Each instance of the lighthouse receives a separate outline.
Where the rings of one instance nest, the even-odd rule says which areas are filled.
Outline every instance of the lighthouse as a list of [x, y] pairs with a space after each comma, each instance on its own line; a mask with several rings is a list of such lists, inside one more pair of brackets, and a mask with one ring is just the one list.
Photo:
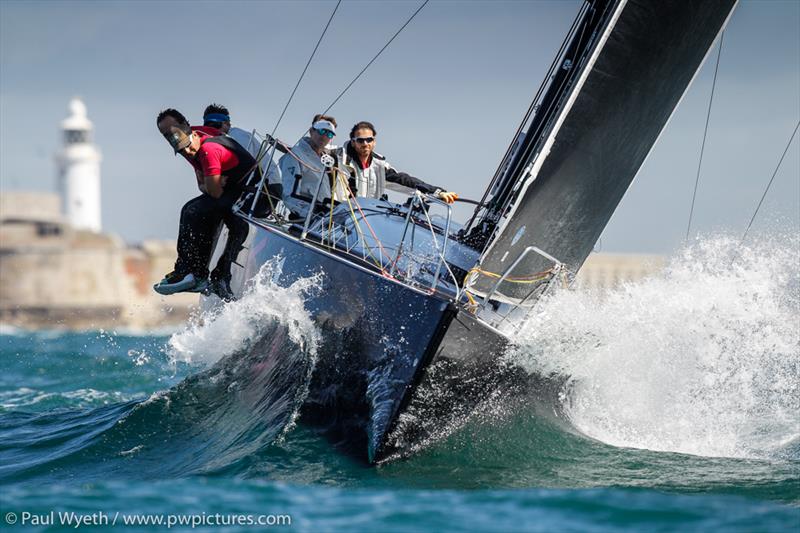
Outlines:
[[101, 154], [90, 138], [93, 126], [87, 115], [86, 106], [80, 98], [73, 98], [69, 105], [69, 116], [60, 123], [63, 136], [63, 146], [56, 156], [58, 171], [59, 190], [62, 198], [63, 211], [67, 220], [74, 228], [96, 232], [101, 232], [100, 175]]

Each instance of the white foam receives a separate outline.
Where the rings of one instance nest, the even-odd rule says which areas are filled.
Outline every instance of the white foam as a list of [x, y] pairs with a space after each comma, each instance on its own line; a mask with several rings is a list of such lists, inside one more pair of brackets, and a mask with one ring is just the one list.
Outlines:
[[104, 405], [128, 401], [136, 396], [116, 391], [103, 391], [90, 388], [84, 388], [71, 391], [59, 392], [47, 392], [26, 387], [22, 387], [17, 389], [0, 392], [0, 408], [13, 410], [30, 407], [43, 402], [51, 402], [66, 403], [72, 407], [83, 407], [103, 404]]
[[113, 335], [123, 337], [162, 337], [169, 336], [177, 332], [181, 327], [177, 325], [164, 325], [166, 326], [150, 327], [138, 327], [130, 326], [118, 327], [113, 331]]
[[19, 336], [27, 333], [27, 331], [19, 327], [9, 324], [4, 323], [0, 323], [0, 336], [4, 335], [13, 336]]
[[300, 279], [287, 288], [278, 286], [273, 280], [278, 273], [282, 262], [279, 258], [265, 263], [249, 285], [243, 296], [239, 300], [207, 310], [188, 324], [184, 330], [172, 335], [168, 342], [168, 354], [174, 362], [203, 363], [213, 363], [225, 356], [246, 348], [257, 339], [264, 326], [278, 321], [288, 328], [289, 338], [310, 353], [315, 353], [318, 333], [310, 316], [304, 306], [305, 297], [316, 290], [321, 285], [322, 275]]
[[739, 249], [735, 239], [720, 237], [704, 239], [674, 258], [662, 275], [603, 293], [563, 291], [544, 302], [537, 314], [528, 318], [517, 339], [519, 347], [509, 358], [536, 372], [558, 372], [572, 377], [564, 399], [564, 410], [576, 428], [591, 437], [612, 445], [708, 456], [747, 457], [769, 457], [800, 435], [800, 240], [794, 235]]

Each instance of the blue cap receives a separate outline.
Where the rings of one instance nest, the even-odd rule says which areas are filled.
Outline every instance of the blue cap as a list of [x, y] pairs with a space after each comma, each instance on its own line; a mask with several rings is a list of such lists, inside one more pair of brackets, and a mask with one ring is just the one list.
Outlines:
[[230, 116], [226, 114], [216, 113], [211, 113], [203, 116], [204, 122], [230, 122]]

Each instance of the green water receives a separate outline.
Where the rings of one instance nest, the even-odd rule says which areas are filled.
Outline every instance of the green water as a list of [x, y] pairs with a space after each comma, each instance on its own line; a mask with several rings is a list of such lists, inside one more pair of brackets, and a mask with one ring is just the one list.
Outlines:
[[[159, 395], [202, 368], [170, 361], [163, 349], [167, 338], [102, 334], [35, 334], [20, 332], [0, 337], [4, 370], [0, 385], [0, 470], [3, 515], [15, 513], [18, 528], [23, 512], [29, 513], [26, 529], [46, 529], [29, 523], [33, 516], [46, 517], [50, 511], [165, 516], [252, 515], [290, 515], [292, 526], [273, 526], [297, 530], [477, 531], [538, 530], [542, 531], [697, 530], [789, 531], [798, 526], [800, 465], [796, 443], [786, 447], [781, 457], [760, 460], [705, 457], [613, 447], [547, 423], [523, 410], [494, 420], [477, 420], [410, 459], [371, 468], [332, 450], [328, 442], [301, 424], [283, 434], [268, 425], [246, 421], [260, 445], [244, 451], [240, 443], [212, 430], [214, 411], [197, 418], [198, 402], [214, 386], [200, 382]], [[229, 525], [231, 532], [260, 527]], [[200, 524], [197, 529], [217, 530], [215, 526]], [[156, 526], [134, 526], [140, 529], [160, 529]]]

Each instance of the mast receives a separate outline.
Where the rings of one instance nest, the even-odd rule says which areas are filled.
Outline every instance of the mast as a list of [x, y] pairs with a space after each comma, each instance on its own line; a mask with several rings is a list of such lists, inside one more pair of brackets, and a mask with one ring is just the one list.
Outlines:
[[[514, 266], [508, 277], [530, 276], [553, 265], [543, 254], [522, 254], [533, 245], [575, 272], [582, 265], [667, 122], [733, 10], [737, 0], [593, 0], [584, 5], [498, 170], [462, 238], [482, 251], [479, 266], [484, 271], [502, 274]], [[529, 289], [523, 285], [504, 282], [494, 289], [497, 297], [512, 302], [524, 300]], [[494, 286], [494, 278], [479, 275], [471, 280], [471, 292], [484, 295]]]
[[468, 243], [483, 250], [497, 228], [497, 224], [516, 197], [519, 181], [541, 143], [545, 129], [550, 125], [561, 108], [583, 66], [599, 30], [607, 19], [614, 2], [610, 0], [592, 0], [583, 4], [553, 61], [544, 80], [526, 113], [477, 208], [468, 222], [463, 233], [468, 235]]

